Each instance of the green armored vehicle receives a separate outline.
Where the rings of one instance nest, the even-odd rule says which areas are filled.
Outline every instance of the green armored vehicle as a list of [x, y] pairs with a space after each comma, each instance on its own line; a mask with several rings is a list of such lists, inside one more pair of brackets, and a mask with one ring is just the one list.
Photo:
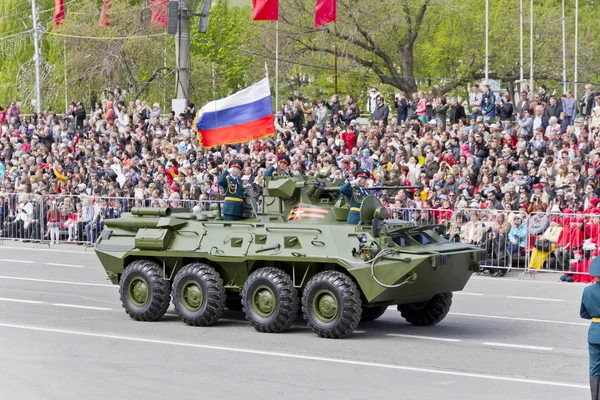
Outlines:
[[115, 220], [107, 220], [95, 250], [112, 283], [120, 286], [120, 297], [127, 314], [138, 321], [154, 321], [160, 319], [168, 309], [172, 298], [177, 315], [188, 325], [205, 326], [216, 324], [226, 308], [243, 311], [253, 327], [260, 332], [283, 332], [291, 326], [300, 310], [308, 324], [317, 335], [328, 338], [340, 338], [350, 335], [361, 321], [371, 321], [381, 316], [390, 305], [395, 305], [408, 322], [417, 325], [435, 325], [449, 313], [453, 292], [462, 290], [484, 255], [478, 247], [446, 240], [437, 231], [438, 225], [416, 226], [401, 220], [387, 219], [388, 212], [373, 194], [365, 198], [360, 209], [361, 222], [357, 225], [345, 224], [350, 208], [338, 191], [341, 183], [303, 176], [299, 177], [275, 177], [268, 181], [260, 208], [251, 195], [246, 198], [247, 218], [241, 221], [222, 221], [219, 211], [194, 212], [178, 209], [137, 208]]

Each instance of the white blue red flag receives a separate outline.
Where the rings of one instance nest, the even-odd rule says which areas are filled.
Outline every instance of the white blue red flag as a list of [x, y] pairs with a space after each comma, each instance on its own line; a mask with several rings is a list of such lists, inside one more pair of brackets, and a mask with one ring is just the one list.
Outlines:
[[195, 125], [201, 137], [202, 145], [207, 148], [225, 144], [244, 143], [272, 135], [275, 131], [271, 95], [268, 77], [251, 86], [225, 98], [210, 102], [201, 108], [195, 121]]

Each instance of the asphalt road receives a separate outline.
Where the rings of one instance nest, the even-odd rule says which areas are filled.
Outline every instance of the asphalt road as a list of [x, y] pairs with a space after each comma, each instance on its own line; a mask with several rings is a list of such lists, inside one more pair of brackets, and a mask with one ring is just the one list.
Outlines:
[[318, 339], [300, 317], [289, 332], [278, 334], [261, 334], [252, 329], [241, 313], [227, 312], [218, 325], [208, 328], [189, 327], [180, 322], [171, 308], [160, 322], [144, 323], [132, 321], [122, 309], [116, 287], [110, 284], [92, 250], [85, 252], [78, 246], [60, 245], [50, 250], [7, 241], [0, 248], [0, 399], [190, 399], [205, 398], [228, 399], [298, 399], [317, 398], [340, 399], [394, 398], [411, 399], [589, 399], [586, 338], [588, 323], [579, 318], [579, 301], [584, 284], [559, 283], [556, 275], [518, 280], [514, 272], [503, 278], [473, 277], [464, 292], [455, 294], [451, 313], [436, 327], [415, 327], [405, 322], [397, 311], [391, 308], [377, 321], [361, 324], [355, 334], [343, 340]]

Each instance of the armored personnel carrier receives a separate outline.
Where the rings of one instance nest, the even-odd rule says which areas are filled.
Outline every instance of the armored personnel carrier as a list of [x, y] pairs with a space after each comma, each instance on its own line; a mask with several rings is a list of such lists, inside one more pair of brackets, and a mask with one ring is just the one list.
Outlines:
[[359, 322], [373, 320], [381, 316], [390, 305], [395, 305], [407, 322], [417, 325], [435, 325], [449, 313], [453, 292], [462, 290], [484, 256], [478, 247], [445, 240], [437, 231], [438, 225], [416, 226], [401, 220], [387, 219], [388, 211], [373, 194], [365, 198], [360, 209], [361, 222], [357, 225], [345, 224], [350, 208], [339, 191], [342, 181], [332, 182], [320, 178], [300, 176], [296, 177], [276, 177], [268, 181], [259, 208], [251, 195], [246, 198], [247, 219], [235, 222], [222, 220], [219, 211], [191, 212], [181, 209], [159, 208], [135, 208], [117, 220], [105, 220], [105, 228], [98, 239], [95, 250], [111, 282], [119, 287], [121, 301], [127, 314], [137, 321], [156, 321], [165, 314], [172, 300], [176, 312], [184, 323], [194, 326], [208, 326], [218, 323], [226, 308], [243, 311], [253, 327], [260, 332], [283, 332], [291, 326], [300, 311], [310, 328], [322, 338], [342, 338], [352, 334]]

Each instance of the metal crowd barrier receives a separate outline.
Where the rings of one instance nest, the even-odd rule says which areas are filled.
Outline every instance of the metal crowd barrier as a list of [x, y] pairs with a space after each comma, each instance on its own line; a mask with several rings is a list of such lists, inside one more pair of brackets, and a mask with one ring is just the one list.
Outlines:
[[589, 276], [588, 270], [591, 260], [597, 256], [600, 244], [600, 215], [596, 214], [535, 213], [529, 215], [530, 237], [530, 261], [526, 272], [533, 275], [538, 272], [557, 272], [563, 274], [562, 280], [587, 283], [594, 280]]
[[41, 241], [43, 234], [45, 223], [43, 216], [43, 197], [38, 195], [12, 193], [8, 194], [0, 193], [0, 240], [5, 239], [15, 239], [31, 241]]
[[467, 209], [423, 209], [390, 207], [391, 217], [411, 222], [417, 225], [440, 225], [438, 233], [450, 240], [473, 244], [486, 250], [488, 257], [481, 262], [482, 270], [494, 276], [501, 276], [512, 269], [527, 271], [529, 262], [528, 231], [527, 218], [521, 220], [521, 227], [511, 231], [516, 213], [497, 210]]
[[[390, 207], [391, 218], [401, 219], [419, 225], [429, 225], [438, 224], [444, 226], [439, 230], [446, 238], [474, 244], [486, 250], [488, 258], [481, 263], [483, 270], [496, 275], [501, 275], [512, 269], [521, 271], [520, 279], [529, 273], [534, 279], [537, 272], [549, 272], [563, 274], [563, 279], [569, 282], [588, 282], [592, 280], [587, 272], [592, 259], [600, 254], [600, 215], [552, 213], [542, 212], [528, 214], [514, 211], [475, 209], [459, 209], [453, 210], [404, 208]], [[520, 228], [516, 226], [519, 216], [521, 217]]]
[[104, 225], [103, 220], [119, 218], [124, 212], [130, 212], [132, 207], [162, 207], [185, 208], [191, 211], [196, 210], [210, 210], [217, 201], [200, 201], [192, 200], [121, 198], [97, 196], [89, 196], [53, 195], [43, 196], [31, 194], [11, 193], [0, 193], [0, 241], [7, 240], [16, 240], [50, 245], [65, 242], [69, 242], [84, 245], [93, 246]]

